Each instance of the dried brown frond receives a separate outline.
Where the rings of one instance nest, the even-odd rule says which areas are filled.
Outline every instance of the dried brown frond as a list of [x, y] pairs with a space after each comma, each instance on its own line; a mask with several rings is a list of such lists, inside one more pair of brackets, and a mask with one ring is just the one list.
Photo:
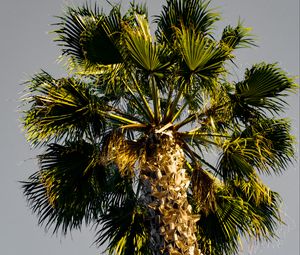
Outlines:
[[121, 174], [121, 175], [126, 176], [133, 176], [134, 172], [134, 166], [138, 158], [138, 147], [136, 142], [132, 141], [126, 140], [123, 132], [112, 132], [107, 140], [107, 145], [105, 149], [104, 158], [105, 161], [111, 161], [115, 163], [118, 167]]
[[216, 206], [216, 203], [215, 192], [218, 186], [217, 181], [211, 174], [200, 167], [196, 167], [192, 173], [191, 180], [191, 184], [193, 196], [196, 206], [196, 210], [199, 212], [203, 212], [207, 215], [210, 211], [214, 211]]

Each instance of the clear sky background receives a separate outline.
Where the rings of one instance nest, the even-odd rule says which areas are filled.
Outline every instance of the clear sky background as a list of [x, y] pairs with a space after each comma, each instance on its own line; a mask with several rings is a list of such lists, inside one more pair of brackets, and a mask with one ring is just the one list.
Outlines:
[[[0, 135], [0, 254], [7, 255], [14, 255], [18, 254], [27, 255], [92, 255], [99, 254], [101, 250], [92, 245], [93, 240], [93, 232], [88, 228], [64, 237], [53, 235], [44, 232], [43, 228], [37, 226], [37, 218], [29, 210], [20, 188], [19, 180], [24, 180], [37, 169], [36, 162], [33, 158], [37, 151], [32, 151], [26, 141], [20, 129], [18, 107], [20, 94], [23, 88], [20, 84], [32, 74], [39, 71], [41, 67], [57, 77], [65, 74], [63, 68], [57, 64], [56, 60], [60, 53], [59, 49], [52, 41], [53, 36], [46, 33], [52, 29], [49, 25], [57, 20], [53, 16], [61, 14], [63, 5], [67, 3], [83, 3], [83, 0], [0, 0]], [[219, 32], [227, 24], [235, 25], [239, 17], [243, 20], [245, 25], [253, 28], [253, 32], [257, 37], [258, 48], [240, 50], [238, 56], [238, 65], [241, 70], [237, 75], [246, 67], [261, 61], [272, 62], [277, 62], [292, 75], [299, 75], [299, 0], [212, 0], [212, 6], [219, 6], [224, 20], [218, 23]], [[280, 239], [271, 243], [252, 248], [245, 249], [240, 255], [275, 255], [279, 254], [292, 255], [299, 255], [299, 163], [295, 163], [283, 175], [266, 178], [268, 184], [282, 195], [283, 201], [282, 212], [287, 225], [280, 228], [279, 233]], [[299, 134], [299, 95], [293, 95], [287, 99], [290, 105], [286, 116], [292, 119], [293, 129], [293, 134]], [[163, 1], [159, 0], [146, 1], [149, 7], [150, 14], [158, 14]], [[125, 7], [129, 1], [123, 1]], [[99, 4], [105, 1], [98, 0]], [[299, 149], [297, 151], [299, 159]]]

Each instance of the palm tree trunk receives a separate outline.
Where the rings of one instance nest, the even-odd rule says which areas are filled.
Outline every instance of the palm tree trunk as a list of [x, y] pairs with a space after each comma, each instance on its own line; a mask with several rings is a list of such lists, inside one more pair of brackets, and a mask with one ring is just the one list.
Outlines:
[[199, 218], [192, 213], [192, 208], [187, 199], [187, 191], [190, 181], [183, 167], [184, 163], [184, 155], [180, 145], [175, 142], [172, 131], [153, 135], [154, 139], [149, 142], [149, 150], [146, 154], [141, 166], [141, 177], [143, 185], [144, 202], [147, 206], [149, 211], [149, 219], [151, 231], [151, 249], [153, 255], [200, 255], [201, 253], [198, 246], [195, 234], [196, 230], [196, 222]]

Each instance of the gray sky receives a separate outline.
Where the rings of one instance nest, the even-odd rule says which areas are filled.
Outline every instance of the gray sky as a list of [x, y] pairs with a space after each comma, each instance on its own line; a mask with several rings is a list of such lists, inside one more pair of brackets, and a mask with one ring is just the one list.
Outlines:
[[[19, 127], [18, 119], [21, 115], [17, 112], [18, 100], [22, 89], [21, 82], [42, 68], [57, 76], [64, 74], [63, 68], [57, 64], [56, 60], [60, 53], [58, 48], [51, 40], [51, 36], [46, 33], [53, 28], [48, 25], [56, 21], [52, 16], [61, 14], [63, 3], [81, 3], [85, 1], [43, 0], [0, 0], [0, 83], [1, 141], [0, 148], [1, 152], [0, 187], [0, 254], [13, 255], [17, 254], [30, 255], [83, 255], [92, 255], [99, 254], [99, 250], [92, 246], [93, 238], [93, 232], [85, 228], [81, 233], [75, 232], [67, 237], [53, 236], [37, 226], [37, 217], [31, 214], [22, 195], [18, 180], [24, 180], [37, 169], [36, 162], [30, 159], [38, 152], [30, 150]], [[292, 75], [299, 75], [299, 0], [230, 0], [224, 1], [212, 0], [212, 6], [219, 6], [224, 20], [218, 23], [220, 28], [227, 24], [235, 25], [240, 16], [246, 26], [253, 27], [253, 34], [257, 35], [259, 48], [240, 50], [238, 56], [239, 66], [242, 70], [254, 63], [263, 61], [272, 63], [277, 62]], [[275, 255], [280, 254], [299, 255], [299, 163], [295, 163], [288, 171], [281, 176], [270, 177], [266, 178], [269, 185], [281, 194], [284, 202], [282, 210], [287, 226], [283, 226], [279, 231], [280, 240], [244, 251], [241, 255]], [[291, 106], [286, 115], [292, 119], [294, 135], [299, 134], [299, 96], [295, 95], [287, 99]], [[150, 14], [157, 14], [163, 1], [153, 0], [148, 2]]]

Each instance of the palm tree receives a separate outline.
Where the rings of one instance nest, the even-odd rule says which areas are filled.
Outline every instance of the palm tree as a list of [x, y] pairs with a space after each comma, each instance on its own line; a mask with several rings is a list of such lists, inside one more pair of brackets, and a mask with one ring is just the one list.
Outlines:
[[246, 69], [244, 78], [237, 82], [231, 80], [229, 69], [234, 67], [235, 51], [240, 48], [253, 46], [254, 42], [249, 32], [240, 22], [235, 26], [226, 26], [219, 40], [213, 34], [213, 26], [220, 16], [208, 7], [208, 2], [197, 0], [168, 0], [154, 21], [156, 27], [155, 36], [151, 34], [146, 6], [133, 3], [126, 13], [122, 15], [120, 5], [112, 5], [111, 11], [107, 15], [96, 6], [69, 7], [56, 25], [57, 41], [61, 47], [69, 75], [65, 78], [54, 78], [44, 70], [33, 76], [26, 85], [23, 121], [28, 140], [34, 147], [45, 148], [45, 152], [38, 156], [40, 169], [23, 184], [24, 193], [32, 210], [38, 215], [40, 224], [65, 234], [74, 229], [80, 229], [83, 224], [95, 224], [97, 230], [95, 242], [99, 245], [108, 244], [107, 250], [109, 254], [196, 255], [237, 254], [241, 238], [250, 238], [258, 241], [269, 240], [276, 236], [276, 226], [282, 222], [279, 210], [280, 197], [260, 180], [260, 174], [278, 174], [286, 169], [294, 154], [289, 122], [277, 116], [283, 112], [286, 95], [296, 87], [294, 81], [275, 64], [260, 63]]

